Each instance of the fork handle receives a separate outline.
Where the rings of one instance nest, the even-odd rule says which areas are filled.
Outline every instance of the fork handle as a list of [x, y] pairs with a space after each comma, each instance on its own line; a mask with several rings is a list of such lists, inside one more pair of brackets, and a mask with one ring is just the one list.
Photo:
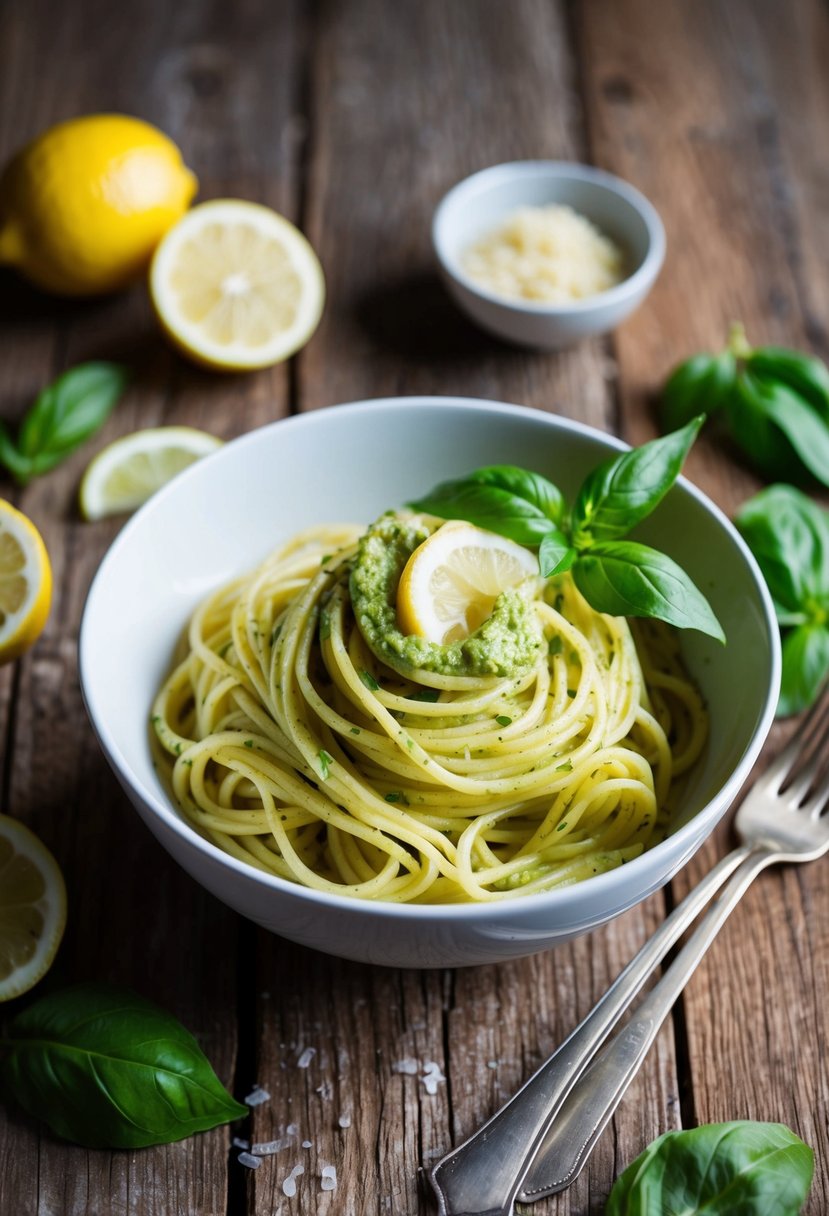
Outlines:
[[531, 1079], [472, 1137], [441, 1159], [429, 1174], [441, 1216], [507, 1216], [512, 1206], [555, 1117], [570, 1090], [660, 961], [732, 872], [753, 854], [750, 846], [741, 846], [720, 861], [658, 928], [582, 1022]]
[[522, 1202], [531, 1202], [568, 1188], [584, 1166], [597, 1141], [642, 1063], [663, 1022], [719, 930], [748, 887], [760, 871], [776, 859], [777, 854], [766, 848], [758, 848], [749, 854], [732, 876], [726, 887], [707, 910], [694, 933], [621, 1031], [600, 1051], [561, 1107], [558, 1115], [532, 1163], [518, 1197]]

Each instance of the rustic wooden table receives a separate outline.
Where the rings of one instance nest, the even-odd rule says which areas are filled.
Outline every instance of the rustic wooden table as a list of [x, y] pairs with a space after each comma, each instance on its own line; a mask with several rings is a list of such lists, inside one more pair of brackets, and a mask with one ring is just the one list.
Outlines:
[[[6, 1216], [414, 1213], [427, 1210], [416, 1171], [481, 1124], [565, 1036], [672, 906], [729, 845], [724, 826], [668, 888], [591, 936], [525, 962], [451, 972], [397, 972], [352, 964], [290, 946], [230, 913], [175, 867], [139, 822], [106, 766], [83, 711], [75, 666], [78, 627], [88, 583], [121, 523], [84, 524], [75, 509], [78, 479], [93, 450], [120, 434], [158, 423], [188, 423], [228, 438], [286, 415], [363, 397], [428, 392], [497, 398], [560, 413], [640, 442], [654, 435], [652, 394], [676, 360], [721, 342], [731, 320], [742, 318], [751, 337], [829, 352], [829, 175], [829, 13], [821, 1], [725, 0], [530, 0], [461, 2], [357, 0], [111, 5], [108, 0], [8, 0], [0, 9], [0, 151], [2, 157], [55, 120], [95, 110], [127, 111], [156, 122], [176, 139], [201, 180], [201, 199], [230, 194], [269, 203], [301, 224], [320, 253], [330, 292], [322, 325], [306, 349], [289, 364], [253, 376], [215, 377], [189, 368], [160, 339], [141, 285], [116, 299], [80, 304], [43, 298], [8, 274], [0, 278], [0, 415], [13, 421], [54, 373], [87, 357], [120, 357], [137, 370], [131, 390], [98, 439], [23, 492], [3, 481], [0, 491], [37, 521], [53, 558], [56, 597], [46, 633], [24, 660], [0, 670], [1, 809], [28, 822], [53, 849], [67, 877], [71, 919], [50, 983], [92, 978], [125, 982], [172, 1011], [195, 1032], [221, 1077], [240, 1098], [259, 1082], [272, 1097], [251, 1116], [251, 1138], [269, 1141], [294, 1123], [313, 1147], [279, 1152], [253, 1174], [238, 1164], [226, 1127], [170, 1146], [130, 1153], [89, 1152], [60, 1142], [13, 1107], [0, 1112], [0, 1211]], [[825, 864], [766, 873], [746, 897], [697, 974], [584, 1173], [567, 1194], [534, 1206], [537, 1214], [600, 1213], [614, 1177], [656, 1135], [677, 1127], [744, 1117], [785, 1122], [816, 1148], [818, 1169], [807, 1213], [829, 1211], [827, 1032], [829, 984], [829, 870]], [[652, 199], [666, 223], [669, 253], [659, 283], [643, 309], [611, 337], [552, 356], [522, 352], [483, 337], [459, 316], [436, 281], [429, 248], [430, 212], [449, 185], [478, 167], [527, 156], [591, 161], [632, 181]], [[744, 468], [703, 438], [686, 471], [728, 511], [759, 487]], [[446, 1078], [434, 1094], [395, 1064], [436, 1061]], [[337, 1190], [321, 1192], [320, 1168], [337, 1167]], [[302, 1160], [295, 1198], [283, 1194], [284, 1177]]]

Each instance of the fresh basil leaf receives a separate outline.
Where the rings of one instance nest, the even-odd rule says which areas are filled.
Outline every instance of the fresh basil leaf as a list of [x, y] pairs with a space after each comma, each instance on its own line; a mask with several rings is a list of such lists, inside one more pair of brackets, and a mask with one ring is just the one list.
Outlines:
[[797, 1216], [809, 1194], [814, 1170], [814, 1152], [782, 1124], [738, 1121], [667, 1133], [653, 1142], [621, 1175], [611, 1191], [605, 1211], [606, 1216], [652, 1216], [656, 1213], [675, 1213], [689, 1216]]
[[441, 483], [426, 495], [408, 504], [412, 509], [435, 515], [444, 519], [462, 519], [523, 545], [538, 546], [545, 535], [557, 527], [538, 505], [500, 487], [465, 478], [460, 480]]
[[807, 708], [816, 701], [829, 674], [829, 626], [820, 624], [805, 624], [785, 633], [782, 646], [782, 673], [780, 694], [776, 711], [778, 718], [796, 714]]
[[569, 540], [561, 530], [556, 529], [544, 536], [539, 549], [539, 558], [540, 572], [544, 578], [565, 572], [570, 569], [577, 555], [576, 549], [571, 546]]
[[539, 474], [514, 466], [489, 466], [477, 470], [468, 476], [470, 480], [480, 484], [491, 485], [508, 492], [536, 506], [550, 520], [560, 526], [565, 514], [565, 503], [562, 493], [555, 485]]
[[700, 414], [710, 416], [721, 407], [733, 384], [736, 373], [736, 362], [730, 350], [715, 356], [703, 354], [694, 356], [679, 365], [669, 377], [663, 389], [660, 412], [663, 430], [672, 431], [687, 424]]
[[744, 370], [737, 378], [734, 392], [729, 398], [727, 411], [730, 426], [736, 441], [765, 476], [787, 480], [801, 480], [806, 469], [825, 485], [829, 485], [829, 428], [818, 413], [799, 395], [781, 384], [761, 378]]
[[613, 615], [657, 618], [677, 627], [696, 629], [725, 643], [723, 630], [708, 602], [689, 577], [670, 557], [637, 542], [621, 541], [596, 545], [578, 556], [571, 569], [577, 588], [595, 610]]
[[767, 346], [754, 350], [746, 361], [746, 366], [750, 372], [765, 380], [776, 380], [784, 384], [800, 396], [820, 414], [824, 421], [829, 425], [829, 369], [824, 362], [817, 357], [786, 348]]
[[175, 1141], [248, 1114], [223, 1088], [193, 1036], [172, 1016], [135, 994], [108, 985], [91, 983], [60, 991], [40, 999], [16, 1016], [4, 1041], [4, 1056], [0, 1069], [3, 1086], [33, 1117], [43, 1120], [61, 1137], [90, 1148], [133, 1148]]
[[704, 420], [701, 414], [679, 430], [602, 463], [585, 480], [576, 499], [572, 514], [572, 534], [575, 547], [581, 549], [598, 542], [613, 540], [625, 535], [639, 522], [652, 512], [675, 482], [687, 454]]
[[783, 624], [790, 624], [829, 610], [829, 514], [806, 495], [793, 487], [781, 484], [769, 487], [745, 503], [735, 518], [735, 522], [757, 560], [775, 603], [778, 619]]
[[10, 471], [18, 479], [25, 477], [29, 467], [29, 463], [18, 451], [5, 425], [0, 420], [0, 463]]
[[17, 445], [21, 455], [29, 461], [27, 477], [46, 472], [96, 432], [105, 422], [124, 390], [128, 380], [128, 370], [121, 365], [105, 362], [90, 362], [68, 370], [40, 393], [22, 422]]

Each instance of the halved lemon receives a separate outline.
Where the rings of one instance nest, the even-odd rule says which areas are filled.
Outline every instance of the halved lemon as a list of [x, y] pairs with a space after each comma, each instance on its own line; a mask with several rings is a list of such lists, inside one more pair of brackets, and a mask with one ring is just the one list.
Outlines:
[[309, 242], [289, 221], [267, 207], [239, 200], [217, 200], [194, 207], [164, 236], [154, 255], [150, 272], [150, 292], [157, 315], [170, 338], [186, 354], [203, 364], [218, 370], [245, 370], [269, 366], [287, 358], [307, 342], [319, 322], [326, 293], [321, 265]]
[[51, 602], [52, 580], [50, 561], [42, 538], [32, 522], [5, 500], [0, 499], [0, 664], [15, 659], [33, 644], [43, 629], [47, 619]]
[[0, 1001], [9, 1000], [29, 990], [48, 970], [60, 945], [66, 921], [66, 891], [62, 874], [52, 854], [32, 831], [14, 818], [0, 814]]
[[193, 428], [173, 426], [140, 430], [114, 441], [97, 454], [86, 469], [79, 491], [79, 503], [84, 519], [93, 520], [134, 510], [187, 466], [222, 446], [222, 441], [210, 434]]
[[405, 566], [398, 586], [397, 601], [398, 623], [403, 634], [414, 634], [443, 645], [470, 635], [490, 616], [499, 593], [538, 573], [538, 560], [530, 551], [503, 537], [461, 521], [453, 521], [444, 524], [414, 551]]

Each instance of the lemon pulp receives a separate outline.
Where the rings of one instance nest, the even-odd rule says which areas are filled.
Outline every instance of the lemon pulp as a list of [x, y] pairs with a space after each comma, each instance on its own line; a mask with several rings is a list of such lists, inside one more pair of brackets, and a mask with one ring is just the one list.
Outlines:
[[53, 855], [32, 831], [12, 817], [0, 815], [0, 1000], [8, 1000], [30, 989], [48, 970], [60, 944], [66, 921], [66, 893], [63, 878]]

